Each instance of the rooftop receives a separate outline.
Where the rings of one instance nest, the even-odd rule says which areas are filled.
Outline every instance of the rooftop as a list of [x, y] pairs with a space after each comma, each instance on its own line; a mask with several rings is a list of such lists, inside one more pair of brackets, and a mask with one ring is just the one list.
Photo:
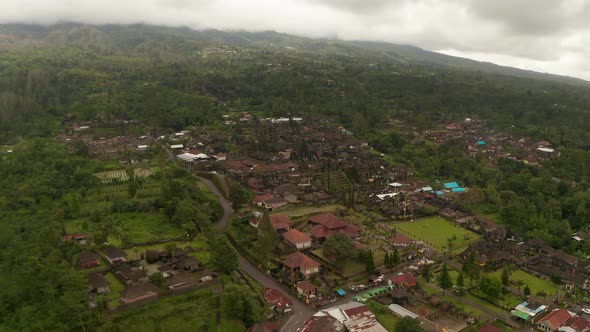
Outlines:
[[296, 229], [292, 229], [282, 235], [288, 241], [294, 244], [305, 243], [311, 241], [310, 237], [304, 233]]

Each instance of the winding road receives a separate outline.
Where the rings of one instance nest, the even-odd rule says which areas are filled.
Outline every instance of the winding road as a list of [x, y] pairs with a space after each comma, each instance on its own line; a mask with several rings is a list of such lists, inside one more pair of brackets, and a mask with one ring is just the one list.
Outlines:
[[[292, 308], [293, 310], [292, 316], [287, 321], [280, 331], [283, 332], [296, 332], [299, 327], [315, 313], [313, 309], [299, 301], [298, 299], [290, 295], [286, 286], [266, 275], [244, 257], [240, 254], [239, 259], [240, 269], [263, 286], [263, 287], [279, 289], [293, 302]], [[211, 181], [205, 178], [199, 177], [218, 198], [223, 211], [223, 213], [217, 224], [218, 229], [222, 231], [226, 231], [227, 226], [234, 212], [231, 204]]]

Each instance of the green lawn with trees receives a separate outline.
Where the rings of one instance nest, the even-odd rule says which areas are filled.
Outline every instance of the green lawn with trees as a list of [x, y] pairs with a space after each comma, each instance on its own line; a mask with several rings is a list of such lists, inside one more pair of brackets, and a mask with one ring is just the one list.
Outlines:
[[424, 242], [435, 249], [441, 251], [449, 250], [454, 253], [462, 252], [468, 245], [481, 239], [481, 236], [451, 223], [443, 218], [436, 216], [434, 217], [418, 219], [412, 222], [406, 222], [393, 224], [396, 230], [416, 240]]

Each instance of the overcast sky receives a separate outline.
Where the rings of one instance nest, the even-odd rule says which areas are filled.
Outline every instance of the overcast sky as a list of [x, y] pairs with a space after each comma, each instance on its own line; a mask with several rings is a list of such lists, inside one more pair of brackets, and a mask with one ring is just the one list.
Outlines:
[[426, 49], [520, 68], [590, 79], [590, 44], [590, 0], [216, 0], [0, 0], [0, 22], [53, 23], [57, 21], [72, 21], [98, 24], [107, 23], [145, 23], [204, 28], [258, 30], [270, 30], [312, 37], [331, 37], [349, 40], [374, 40], [415, 45]]

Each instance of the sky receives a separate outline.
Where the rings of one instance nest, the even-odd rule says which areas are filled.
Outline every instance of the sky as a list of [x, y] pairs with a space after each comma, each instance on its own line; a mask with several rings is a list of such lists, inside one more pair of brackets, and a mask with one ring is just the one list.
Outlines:
[[590, 42], [590, 0], [91, 0], [0, 0], [0, 23], [15, 22], [49, 24], [61, 21], [69, 21], [96, 24], [117, 23], [121, 24], [142, 23], [175, 26], [187, 26], [195, 29], [212, 28], [227, 30], [247, 30], [251, 31], [272, 30], [306, 37], [381, 41], [414, 45], [428, 50], [525, 69], [590, 79]]

